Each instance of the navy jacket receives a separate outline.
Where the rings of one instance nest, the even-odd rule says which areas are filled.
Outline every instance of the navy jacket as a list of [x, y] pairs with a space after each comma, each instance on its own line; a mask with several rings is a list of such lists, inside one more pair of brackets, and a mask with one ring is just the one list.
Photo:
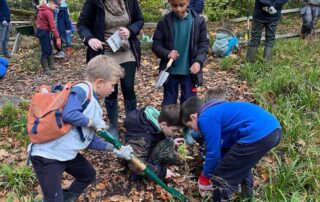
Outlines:
[[[78, 20], [77, 26], [78, 32], [85, 45], [88, 45], [88, 41], [92, 38], [96, 38], [104, 42], [105, 40], [104, 34], [105, 28], [105, 12], [103, 2], [105, 0], [87, 0], [84, 5], [82, 11]], [[125, 0], [127, 12], [129, 13], [131, 23], [126, 27], [130, 32], [130, 36], [129, 41], [136, 60], [138, 66], [140, 65], [141, 51], [140, 42], [137, 37], [144, 24], [144, 20], [137, 0]], [[87, 62], [94, 57], [100, 54], [104, 54], [104, 50], [95, 51], [88, 46], [87, 53]]]
[[[281, 12], [283, 5], [289, 0], [256, 0], [255, 3], [255, 5], [253, 17], [254, 19], [260, 21], [260, 22], [269, 23], [279, 20], [281, 16]], [[271, 15], [263, 10], [261, 9], [264, 7], [269, 7], [272, 6], [277, 10], [277, 13], [273, 15]]]
[[[190, 62], [191, 66], [194, 62], [199, 62], [201, 67], [200, 71], [197, 75], [198, 82], [195, 84], [202, 85], [203, 81], [203, 77], [202, 68], [205, 61], [207, 57], [209, 46], [209, 42], [207, 30], [204, 18], [200, 17], [197, 13], [192, 10], [190, 10], [193, 17], [192, 30], [190, 37], [191, 40], [189, 42], [190, 44], [189, 48]], [[167, 55], [174, 49], [173, 45], [174, 45], [173, 21], [174, 13], [170, 12], [161, 19], [157, 26], [156, 30], [153, 37], [152, 51], [161, 59], [160, 64], [160, 70], [164, 70], [168, 61]]]
[[0, 0], [0, 21], [2, 24], [2, 21], [7, 20], [5, 21], [10, 22], [10, 10], [9, 8], [6, 0]]
[[137, 109], [130, 112], [125, 119], [124, 124], [126, 130], [125, 135], [125, 143], [127, 144], [131, 139], [135, 139], [137, 137], [141, 137], [150, 144], [134, 145], [140, 147], [142, 153], [147, 154], [138, 158], [144, 158], [140, 160], [146, 161], [148, 166], [156, 173], [156, 175], [162, 179], [166, 176], [166, 166], [162, 164], [155, 164], [149, 161], [148, 157], [152, 152], [155, 145], [166, 138], [163, 132], [159, 130], [155, 124], [148, 120], [144, 112], [145, 108]]
[[190, 0], [189, 7], [191, 9], [195, 11], [196, 13], [201, 14], [203, 12], [204, 6], [204, 0]]

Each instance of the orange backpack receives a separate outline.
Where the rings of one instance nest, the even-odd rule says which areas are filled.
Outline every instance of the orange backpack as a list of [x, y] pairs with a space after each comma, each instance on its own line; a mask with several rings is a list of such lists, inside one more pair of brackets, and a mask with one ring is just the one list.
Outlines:
[[[31, 143], [44, 143], [58, 138], [66, 134], [72, 128], [71, 124], [63, 122], [62, 117], [62, 111], [67, 101], [69, 95], [71, 91], [71, 87], [79, 83], [72, 84], [70, 81], [64, 87], [61, 85], [57, 85], [52, 90], [49, 86], [43, 85], [41, 86], [39, 92], [35, 93], [32, 98], [29, 109], [28, 113], [27, 130]], [[91, 98], [91, 89], [88, 83], [84, 82], [89, 86], [89, 94], [85, 102], [86, 106], [90, 102]]]

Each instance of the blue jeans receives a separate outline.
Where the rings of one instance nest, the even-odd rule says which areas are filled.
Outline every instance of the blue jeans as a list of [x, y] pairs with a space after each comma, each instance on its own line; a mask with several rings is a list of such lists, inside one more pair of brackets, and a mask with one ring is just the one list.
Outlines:
[[256, 142], [250, 143], [236, 143], [227, 151], [225, 151], [225, 154], [220, 161], [219, 165], [214, 172], [214, 176], [212, 178], [213, 184], [219, 187], [219, 189], [215, 189], [213, 195], [213, 201], [217, 201], [226, 200], [230, 198], [233, 193], [237, 190], [239, 184], [243, 183], [249, 187], [253, 187], [253, 182], [252, 169], [260, 160], [264, 155], [277, 145], [278, 145], [282, 137], [282, 129], [276, 129], [265, 137], [261, 139]]
[[301, 13], [303, 21], [302, 27], [301, 29], [301, 33], [310, 34], [314, 28], [317, 20], [317, 18], [320, 12], [320, 7], [316, 6], [309, 5], [306, 5], [301, 9]]
[[179, 86], [181, 87], [181, 91], [180, 104], [181, 104], [191, 97], [196, 96], [196, 93], [191, 91], [194, 87], [194, 83], [193, 76], [191, 75], [169, 75], [168, 81], [164, 84], [164, 96], [162, 104], [164, 107], [164, 105], [177, 104], [178, 94], [179, 90]]
[[1, 54], [6, 55], [10, 54], [9, 53], [8, 49], [7, 47], [10, 35], [10, 29], [11, 25], [2, 25], [2, 22], [0, 22], [0, 56]]
[[265, 44], [264, 42], [265, 47], [273, 47], [273, 45], [275, 40], [275, 36], [276, 30], [278, 24], [278, 20], [269, 23], [256, 20], [257, 19], [253, 19], [252, 25], [252, 29], [251, 38], [249, 44], [250, 47], [259, 47], [263, 30], [264, 28], [265, 30]]
[[50, 57], [52, 54], [52, 48], [51, 43], [50, 32], [47, 30], [45, 30], [37, 28], [36, 32], [36, 36], [39, 40], [40, 41], [41, 53], [41, 59], [45, 59]]

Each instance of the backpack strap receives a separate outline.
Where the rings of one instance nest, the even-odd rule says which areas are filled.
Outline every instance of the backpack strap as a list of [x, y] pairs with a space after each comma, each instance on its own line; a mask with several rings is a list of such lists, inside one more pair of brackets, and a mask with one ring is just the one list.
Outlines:
[[[84, 83], [88, 86], [89, 90], [88, 95], [82, 105], [82, 109], [81, 112], [83, 112], [89, 104], [92, 98], [92, 89], [91, 85], [87, 82], [85, 81], [81, 81], [83, 82], [77, 82], [72, 85], [72, 87], [73, 87], [78, 84]], [[83, 143], [85, 140], [83, 132], [81, 127], [79, 126], [76, 127], [79, 133], [80, 138]]]

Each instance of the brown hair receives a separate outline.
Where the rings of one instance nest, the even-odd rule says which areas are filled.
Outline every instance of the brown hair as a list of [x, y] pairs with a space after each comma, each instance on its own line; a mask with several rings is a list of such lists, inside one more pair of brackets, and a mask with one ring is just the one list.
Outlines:
[[122, 67], [112, 58], [105, 55], [98, 55], [90, 60], [87, 66], [87, 72], [86, 70], [87, 75], [87, 79], [92, 82], [98, 79], [102, 79], [106, 81], [111, 81], [113, 80], [118, 81], [119, 79], [124, 77], [124, 71]]
[[226, 98], [226, 94], [225, 90], [220, 87], [213, 87], [215, 88], [210, 88], [208, 89], [204, 99], [204, 102], [207, 102], [213, 99], [224, 99]]
[[158, 118], [158, 122], [160, 123], [162, 122], [166, 122], [168, 126], [180, 126], [182, 125], [180, 121], [179, 113], [179, 109], [177, 105], [171, 104], [173, 105], [167, 105], [162, 107], [160, 114]]

